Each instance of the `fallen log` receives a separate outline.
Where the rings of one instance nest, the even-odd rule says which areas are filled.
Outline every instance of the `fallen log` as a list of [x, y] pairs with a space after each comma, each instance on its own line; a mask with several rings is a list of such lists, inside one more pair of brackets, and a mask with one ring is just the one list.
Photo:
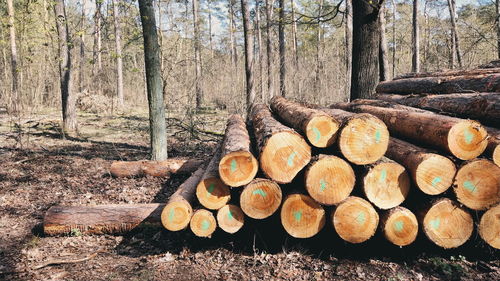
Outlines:
[[244, 224], [244, 218], [245, 216], [241, 208], [232, 204], [228, 204], [218, 210], [216, 218], [217, 218], [218, 226], [224, 231], [228, 233], [233, 234], [240, 230]]
[[458, 76], [428, 77], [416, 78], [410, 78], [388, 81], [384, 81], [379, 83], [376, 88], [376, 93], [395, 93], [404, 95], [409, 94], [419, 94], [428, 93], [439, 94], [462, 93], [485, 92], [500, 92], [500, 73], [491, 73], [489, 74], [468, 75]]
[[396, 136], [418, 142], [444, 150], [452, 154], [462, 160], [468, 160], [473, 159], [480, 155], [486, 149], [487, 143], [487, 133], [484, 127], [478, 121], [460, 119], [402, 105], [395, 105], [384, 101], [368, 100], [356, 100], [349, 105], [341, 104], [335, 104], [331, 106], [335, 107], [348, 108], [353, 111], [358, 112], [364, 112], [372, 114], [384, 121], [391, 133]]
[[409, 209], [399, 206], [389, 210], [385, 212], [381, 215], [380, 226], [383, 234], [386, 239], [391, 243], [397, 246], [405, 246], [409, 245], [414, 242], [417, 236], [418, 232], [418, 221], [415, 215]]
[[215, 231], [217, 227], [217, 223], [213, 213], [205, 209], [200, 209], [195, 211], [190, 221], [189, 225], [191, 230], [195, 235], [199, 237], [210, 238]]
[[332, 214], [332, 223], [339, 236], [344, 240], [351, 243], [361, 243], [366, 241], [372, 237], [375, 233], [379, 222], [379, 218], [378, 214], [373, 207], [370, 202], [358, 197], [351, 196], [339, 204]]
[[396, 80], [412, 78], [437, 77], [459, 76], [482, 75], [500, 73], [500, 68], [496, 67], [497, 68], [481, 68], [469, 70], [445, 70], [433, 72], [428, 72], [408, 73], [397, 76], [392, 80]]
[[161, 214], [161, 220], [164, 227], [168, 230], [173, 231], [177, 231], [185, 229], [189, 224], [193, 213], [192, 206], [193, 201], [196, 199], [196, 188], [202, 177], [205, 171], [205, 165], [203, 165], [184, 182], [179, 187], [171, 196]]
[[485, 210], [490, 207], [499, 203], [500, 203], [500, 168], [491, 161], [484, 159], [477, 159], [464, 163], [458, 170], [454, 184], [454, 191], [458, 201], [467, 207], [474, 210]]
[[229, 187], [219, 178], [219, 165], [221, 153], [221, 148], [219, 147], [216, 151], [214, 155], [211, 160], [207, 166], [203, 175], [196, 188], [196, 196], [200, 204], [204, 207], [210, 210], [215, 210], [219, 209], [228, 203], [231, 197]]
[[67, 235], [108, 234], [117, 235], [125, 233], [138, 228], [152, 226], [161, 227], [161, 221], [160, 216], [165, 204], [133, 204], [121, 205], [115, 204], [109, 205], [87, 206], [53, 206], [46, 212], [43, 222], [43, 227], [45, 235], [55, 236], [58, 235]]
[[451, 113], [454, 115], [465, 118], [477, 120], [486, 124], [500, 124], [500, 93], [481, 93], [463, 94], [435, 95], [428, 95], [424, 96], [418, 95], [407, 95], [385, 94], [377, 95], [378, 99], [386, 101], [393, 102], [407, 106], [420, 108], [433, 111], [440, 113], [441, 112]]
[[256, 178], [245, 186], [240, 196], [240, 206], [244, 213], [248, 216], [255, 219], [263, 219], [272, 215], [280, 206], [282, 199], [282, 192], [280, 186], [273, 181], [266, 179]]
[[322, 148], [331, 146], [335, 142], [340, 123], [330, 116], [319, 110], [306, 107], [300, 104], [288, 100], [280, 96], [276, 96], [271, 99], [270, 106], [274, 113], [275, 113], [288, 125], [305, 135], [311, 145]]
[[500, 130], [492, 128], [487, 127], [486, 129], [490, 137], [488, 140], [488, 145], [486, 149], [486, 156], [493, 161], [496, 165], [500, 167]]
[[386, 155], [389, 158], [401, 164], [407, 169], [411, 176], [416, 187], [425, 194], [434, 195], [440, 194], [444, 192], [452, 185], [456, 172], [456, 167], [453, 161], [446, 157], [429, 151], [399, 139], [391, 137]]
[[496, 249], [500, 249], [500, 205], [496, 205], [484, 213], [481, 218], [478, 228], [479, 233], [481, 237], [487, 244]]
[[330, 155], [322, 155], [322, 154], [313, 158], [313, 159], [306, 169], [304, 177], [305, 183], [305, 187], [309, 195], [315, 200], [321, 204], [326, 205], [334, 205], [339, 203], [348, 197], [351, 193], [354, 187], [356, 179], [354, 171], [349, 163], [338, 157]]
[[258, 163], [257, 161], [251, 152], [251, 146], [250, 137], [244, 121], [241, 116], [236, 114], [230, 116], [227, 123], [224, 139], [221, 149], [221, 159], [218, 165], [218, 169], [221, 180], [228, 186], [236, 187], [244, 185], [250, 182], [255, 176], [258, 170]]
[[446, 198], [440, 198], [431, 203], [429, 208], [423, 212], [423, 217], [420, 222], [422, 226], [422, 230], [428, 239], [436, 245], [446, 249], [455, 248], [460, 246], [466, 242], [471, 237], [473, 229], [473, 220], [471, 215], [466, 209], [459, 206], [456, 202]]
[[189, 174], [195, 171], [205, 161], [198, 159], [191, 159], [171, 158], [163, 161], [150, 161], [146, 160], [136, 161], [114, 161], [111, 165], [110, 170], [110, 174], [115, 177], [126, 177], [143, 176], [147, 175], [157, 177], [166, 177], [173, 173], [180, 174]]
[[326, 219], [325, 216], [325, 210], [316, 202], [310, 197], [303, 194], [293, 193], [290, 194], [284, 199], [280, 215], [281, 223], [288, 234], [296, 238], [309, 238], [317, 234], [324, 227]]
[[261, 104], [257, 104], [252, 107], [250, 117], [251, 117], [259, 151], [259, 160], [262, 171], [270, 178], [279, 183], [290, 183], [300, 170], [301, 171], [309, 162], [311, 157], [311, 148], [303, 138], [292, 129], [283, 125], [272, 117], [271, 113], [265, 105]]

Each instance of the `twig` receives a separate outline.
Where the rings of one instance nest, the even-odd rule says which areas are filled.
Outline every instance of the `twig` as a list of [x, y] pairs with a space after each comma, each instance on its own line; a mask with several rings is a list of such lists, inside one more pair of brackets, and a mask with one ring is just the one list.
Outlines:
[[105, 252], [101, 250], [87, 256], [87, 257], [79, 259], [73, 260], [68, 260], [58, 259], [52, 260], [40, 265], [34, 267], [33, 270], [36, 270], [41, 269], [45, 267], [53, 265], [66, 264], [77, 263], [86, 261], [91, 259], [95, 257], [100, 253]]

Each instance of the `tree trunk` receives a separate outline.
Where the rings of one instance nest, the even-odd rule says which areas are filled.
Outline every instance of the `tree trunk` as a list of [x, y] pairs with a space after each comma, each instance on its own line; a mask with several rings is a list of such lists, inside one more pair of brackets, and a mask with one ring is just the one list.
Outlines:
[[379, 15], [380, 19], [380, 44], [379, 53], [380, 81], [383, 81], [390, 80], [389, 73], [388, 59], [387, 58], [388, 54], [387, 45], [386, 34], [385, 5], [382, 5], [380, 9]]
[[248, 0], [241, 0], [241, 4], [243, 23], [244, 34], [245, 56], [245, 63], [246, 85], [246, 102], [247, 112], [249, 112], [252, 107], [253, 103], [255, 99], [255, 91], [253, 86], [254, 82], [253, 51], [253, 31], [251, 27], [250, 15], [250, 11], [248, 7]]
[[216, 217], [218, 226], [224, 231], [230, 234], [233, 234], [237, 232], [242, 228], [244, 224], [245, 216], [241, 208], [236, 205], [230, 204], [225, 205], [225, 206], [218, 210]]
[[456, 52], [456, 56], [458, 61], [459, 67], [462, 68], [463, 66], [460, 48], [458, 32], [457, 33], [456, 20], [456, 5], [455, 0], [447, 0], [450, 13], [450, 18], [452, 29], [452, 43], [454, 43], [454, 45], [452, 49]]
[[219, 178], [218, 168], [221, 157], [221, 151], [220, 146], [213, 156], [211, 160], [207, 166], [203, 175], [196, 188], [196, 197], [198, 198], [198, 202], [204, 207], [211, 210], [217, 210], [221, 208], [228, 203], [231, 198], [229, 187]]
[[234, 9], [235, 1], [237, 0], [229, 0], [229, 27], [230, 41], [231, 47], [230, 45], [231, 53], [231, 57], [233, 68], [235, 71], [237, 68], [237, 52], [235, 38], [234, 33], [235, 29], [234, 16]]
[[412, 72], [420, 72], [420, 41], [419, 28], [418, 11], [419, 7], [418, 0], [413, 0], [413, 14], [412, 35]]
[[267, 66], [267, 84], [269, 99], [275, 96], [274, 81], [273, 74], [274, 76], [274, 55], [271, 36], [272, 36], [271, 24], [272, 22], [273, 12], [274, 0], [266, 0], [266, 36]]
[[240, 205], [243, 212], [252, 219], [264, 219], [275, 213], [281, 204], [282, 198], [282, 192], [280, 186], [273, 181], [268, 179], [256, 178], [245, 186], [240, 196]]
[[292, 193], [283, 200], [280, 216], [282, 225], [286, 232], [293, 237], [298, 238], [309, 238], [314, 236], [321, 231], [325, 224], [326, 220], [326, 216], [325, 211], [321, 205], [320, 205], [309, 196], [307, 195], [296, 193]]
[[285, 82], [286, 76], [286, 58], [285, 51], [286, 53], [285, 36], [285, 13], [284, 6], [285, 0], [279, 0], [279, 19], [278, 26], [279, 48], [279, 58], [280, 62], [279, 64], [280, 68], [279, 71], [280, 91], [280, 95], [284, 97], [286, 96], [286, 80]]
[[297, 24], [295, 14], [295, 7], [294, 0], [290, 0], [291, 2], [291, 6], [292, 34], [292, 47], [294, 58], [294, 65], [297, 72], [298, 64], [298, 49], [297, 30]]
[[99, 76], [102, 70], [102, 56], [101, 52], [102, 48], [102, 38], [101, 34], [102, 28], [102, 11], [101, 13], [102, 5], [102, 0], [96, 0], [96, 7], [94, 17], [94, 35], [93, 58], [93, 76], [96, 81], [97, 91], [98, 95], [102, 93], [102, 85], [101, 80], [102, 80]]
[[118, 105], [119, 109], [123, 109], [124, 105], [124, 100], [123, 77], [123, 66], [122, 57], [121, 36], [121, 32], [119, 12], [119, 0], [112, 0], [115, 31], [116, 56], [117, 70], [116, 68], [117, 74], [117, 89]]
[[461, 76], [487, 75], [492, 74], [496, 74], [500, 73], [500, 68], [496, 67], [492, 67], [488, 68], [480, 68], [468, 70], [450, 70], [431, 72], [409, 73], [404, 74], [394, 77], [393, 80], [397, 80], [411, 78], [415, 78], [438, 77]]
[[500, 216], [500, 204], [485, 212], [482, 216], [478, 227], [478, 231], [481, 237], [487, 244], [496, 249], [500, 249], [500, 235], [498, 235], [498, 231], [500, 228], [500, 220], [498, 219]]
[[255, 28], [257, 32], [256, 36], [257, 40], [257, 42], [258, 56], [257, 56], [259, 67], [259, 88], [261, 100], [261, 102], [265, 103], [267, 102], [266, 97], [267, 95], [263, 88], [264, 83], [263, 76], [263, 61], [262, 34], [261, 27], [260, 6], [260, 2], [259, 0], [255, 0], [256, 13], [255, 20]]
[[215, 218], [213, 214], [209, 211], [204, 209], [200, 209], [195, 211], [191, 219], [190, 224], [190, 228], [194, 235], [198, 237], [211, 238], [211, 236], [215, 231], [217, 227], [217, 223]]
[[201, 51], [201, 47], [200, 43], [201, 39], [200, 29], [199, 28], [200, 24], [198, 15], [199, 9], [199, 0], [193, 0], [192, 3], [193, 15], [194, 37], [194, 50], [195, 72], [195, 85], [196, 105], [196, 109], [200, 109], [204, 102], [204, 96], [202, 86], [202, 70]]
[[65, 5], [64, 0], [56, 0], [54, 7], [54, 10], [59, 41], [59, 61], [60, 83], [60, 87], [62, 102], [63, 129], [65, 133], [71, 134], [76, 133], [77, 129], [76, 102], [76, 98], [73, 92], [71, 72], [72, 71], [71, 54], [70, 45], [71, 45], [66, 16]]
[[369, 202], [361, 198], [353, 196], [351, 196], [338, 205], [338, 206], [332, 213], [332, 223], [336, 231], [341, 238], [347, 242], [355, 244], [364, 242], [371, 238], [376, 232], [379, 221], [379, 217], [377, 212]]
[[139, 4], [142, 26], [144, 41], [144, 52], [149, 112], [150, 128], [151, 160], [164, 160], [168, 158], [167, 149], [166, 129], [165, 114], [165, 109], [162, 90], [163, 90], [162, 83], [161, 70], [159, 56], [159, 50], [157, 30], [156, 26], [154, 9], [152, 0], [139, 0]]
[[166, 177], [172, 174], [191, 174], [199, 168], [204, 161], [197, 159], [189, 159], [172, 158], [162, 161], [149, 161], [145, 160], [139, 161], [114, 161], [111, 165], [110, 170], [110, 174], [115, 177], [136, 177], [143, 176]]
[[378, 8], [384, 0], [377, 0], [370, 4], [366, 1], [353, 1], [353, 37], [352, 68], [351, 100], [359, 98], [368, 98], [372, 96], [379, 79], [379, 68], [378, 53], [380, 41], [380, 28], [378, 12]]
[[213, 39], [212, 32], [212, 18], [211, 1], [213, 0], [207, 0], [208, 19], [208, 26], [209, 38], [209, 42], [211, 58], [213, 61], [214, 55]]
[[239, 115], [232, 115], [228, 118], [224, 138], [222, 145], [221, 159], [218, 165], [218, 172], [222, 181], [229, 186], [236, 187], [248, 184], [255, 176], [258, 170], [258, 163], [251, 151], [252, 147], [251, 146], [250, 136], [243, 118]]
[[403, 207], [398, 206], [383, 213], [380, 218], [380, 228], [385, 238], [391, 243], [395, 245], [400, 247], [409, 245], [415, 241], [417, 237], [418, 231], [418, 222], [416, 216], [409, 210]]
[[345, 37], [345, 41], [346, 47], [345, 52], [346, 64], [346, 79], [345, 94], [348, 100], [350, 97], [351, 90], [352, 64], [352, 55], [353, 55], [352, 51], [353, 41], [352, 43], [353, 30], [352, 7], [352, 0], [346, 0], [345, 14], [346, 18]]
[[316, 50], [316, 64], [315, 71], [314, 88], [314, 92], [316, 93], [320, 93], [321, 89], [321, 81], [322, 61], [321, 57], [322, 51], [322, 27], [320, 21], [322, 13], [323, 6], [324, 0], [320, 0], [319, 2], [318, 15], [318, 21], [317, 32], [316, 37], [317, 35]]
[[12, 0], [7, 0], [8, 19], [9, 27], [10, 42], [11, 54], [11, 66], [12, 80], [12, 84], [11, 91], [12, 89], [11, 99], [10, 103], [11, 111], [17, 113], [20, 109], [20, 100], [18, 90], [18, 71], [17, 66], [18, 62], [17, 53], [16, 39], [15, 20], [15, 12]]
[[84, 90], [85, 86], [85, 75], [84, 71], [85, 65], [85, 44], [86, 22], [86, 15], [85, 11], [86, 5], [86, 0], [82, 0], [81, 10], [82, 8], [81, 15], [81, 20], [80, 41], [80, 53], [79, 74], [79, 91], [81, 94]]
[[496, 10], [496, 20], [497, 44], [497, 50], [499, 60], [500, 58], [500, 0], [496, 0], [496, 6], [495, 4]]
[[392, 62], [392, 76], [393, 78], [396, 77], [397, 70], [396, 61], [396, 52], [397, 48], [396, 37], [396, 17], [397, 9], [395, 0], [392, 0], [392, 39], [393, 43]]

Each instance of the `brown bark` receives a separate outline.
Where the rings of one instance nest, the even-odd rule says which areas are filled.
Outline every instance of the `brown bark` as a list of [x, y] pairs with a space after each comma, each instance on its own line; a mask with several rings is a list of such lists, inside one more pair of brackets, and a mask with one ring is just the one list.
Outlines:
[[346, 46], [345, 53], [346, 62], [345, 60], [346, 68], [346, 78], [345, 93], [346, 97], [350, 97], [351, 90], [352, 64], [352, 47], [353, 41], [352, 43], [353, 30], [352, 7], [352, 0], [345, 0], [345, 14], [346, 18], [345, 37], [345, 42]]
[[413, 0], [413, 14], [412, 35], [412, 72], [417, 72], [417, 74], [420, 70], [420, 40], [419, 31], [418, 10], [418, 0]]
[[417, 236], [418, 232], [418, 221], [415, 215], [409, 210], [403, 207], [398, 206], [387, 211], [382, 214], [380, 218], [380, 228], [385, 238], [391, 243], [397, 246], [406, 246], [414, 242]]
[[280, 216], [283, 227], [288, 234], [296, 238], [308, 238], [312, 237], [321, 231], [325, 224], [326, 220], [325, 210], [309, 196], [304, 194], [292, 193], [283, 200]]
[[203, 175], [196, 188], [196, 196], [200, 204], [204, 207], [211, 210], [217, 210], [227, 204], [231, 197], [229, 187], [220, 179], [218, 169], [219, 164], [221, 155], [221, 151], [220, 147], [219, 147], [208, 164]]
[[118, 177], [123, 177], [146, 176], [146, 175], [158, 177], [165, 177], [171, 174], [190, 174], [197, 170], [199, 166], [201, 166], [204, 160], [196, 159], [186, 159], [173, 158], [163, 161], [151, 161], [147, 160], [135, 161], [115, 161], [111, 164], [110, 171], [111, 175]]
[[165, 204], [158, 204], [139, 204], [117, 205], [81, 206], [53, 206], [45, 213], [43, 224], [45, 235], [52, 235], [107, 234], [122, 234], [141, 227], [156, 226], [161, 226], [160, 215]]
[[443, 70], [434, 72], [430, 72], [408, 73], [397, 76], [392, 79], [397, 80], [411, 78], [439, 77], [459, 76], [463, 76], [484, 75], [491, 74], [500, 73], [500, 68], [496, 67], [486, 68], [482, 68], [466, 70]]

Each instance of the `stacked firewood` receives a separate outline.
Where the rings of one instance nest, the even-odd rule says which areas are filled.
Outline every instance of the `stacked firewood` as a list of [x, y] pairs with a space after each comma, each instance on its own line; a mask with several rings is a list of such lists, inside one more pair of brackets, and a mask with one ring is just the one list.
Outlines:
[[224, 138], [209, 161], [176, 159], [159, 162], [114, 162], [111, 171], [115, 176], [148, 175], [166, 175], [177, 172], [192, 174], [165, 203], [127, 206], [115, 205], [92, 207], [53, 207], [46, 213], [44, 231], [50, 235], [66, 233], [77, 227], [82, 233], [120, 233], [145, 223], [160, 224], [170, 231], [179, 231], [188, 228], [198, 237], [211, 237], [218, 227], [228, 233], [235, 233], [244, 226], [246, 217], [258, 220], [267, 219], [278, 211], [283, 229], [294, 238], [308, 238], [331, 226], [341, 239], [351, 243], [364, 243], [378, 232], [394, 245], [405, 246], [414, 242], [420, 232], [437, 245], [446, 249], [459, 247], [469, 240], [476, 226], [483, 241], [500, 250], [500, 130], [481, 125], [500, 126], [500, 91], [500, 69], [490, 69], [411, 74], [378, 85], [379, 100], [356, 100], [350, 103], [339, 103], [326, 107], [294, 102], [281, 97], [274, 97], [269, 106], [255, 103], [246, 122], [240, 115], [232, 115], [228, 119]]

